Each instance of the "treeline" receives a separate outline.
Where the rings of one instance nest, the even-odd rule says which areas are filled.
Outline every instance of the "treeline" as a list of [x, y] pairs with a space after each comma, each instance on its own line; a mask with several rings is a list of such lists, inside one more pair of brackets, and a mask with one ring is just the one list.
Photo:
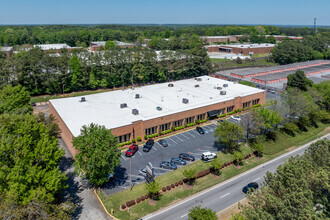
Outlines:
[[130, 48], [124, 49], [116, 47], [109, 48], [108, 50], [92, 53], [85, 51], [68, 52], [64, 50], [57, 56], [50, 52], [46, 53], [37, 48], [16, 54], [9, 58], [5, 58], [4, 55], [0, 56], [0, 87], [10, 84], [14, 85], [19, 84], [23, 85], [32, 95], [51, 94], [91, 89], [108, 88], [156, 82], [160, 82], [198, 76], [208, 74], [211, 70], [211, 64], [206, 52], [201, 42], [198, 38], [188, 38], [180, 41], [177, 51], [170, 51], [166, 50], [158, 52], [147, 48]]
[[58, 143], [59, 129], [53, 117], [47, 117], [42, 113], [37, 116], [32, 115], [32, 108], [29, 103], [30, 97], [25, 88], [19, 85], [14, 87], [8, 85], [0, 90], [0, 197], [0, 219], [71, 219], [71, 215], [75, 209], [75, 205], [68, 200], [63, 203], [59, 196], [62, 190], [67, 188], [66, 182], [68, 177], [59, 169], [60, 161], [64, 154], [64, 151], [58, 149]]
[[[77, 46], [88, 47], [91, 41], [103, 41], [114, 40], [131, 42], [142, 41], [145, 39], [151, 39], [153, 36], [165, 38], [176, 37], [187, 35], [207, 36], [222, 35], [251, 35], [256, 33], [265, 35], [277, 35], [281, 34], [290, 35], [309, 35], [313, 34], [313, 28], [293, 28], [270, 26], [257, 26], [211, 25], [150, 25], [146, 26], [142, 25], [39, 25], [37, 26], [0, 26], [0, 45], [13, 45], [34, 44], [57, 43], [66, 43], [71, 46]], [[328, 32], [329, 28], [319, 28], [317, 32]]]
[[272, 51], [272, 56], [275, 62], [281, 64], [288, 64], [296, 62], [302, 62], [310, 60], [319, 59], [330, 59], [330, 47], [329, 49], [330, 41], [330, 32], [319, 34], [315, 36], [305, 36], [302, 41], [297, 41], [285, 40], [277, 45]]

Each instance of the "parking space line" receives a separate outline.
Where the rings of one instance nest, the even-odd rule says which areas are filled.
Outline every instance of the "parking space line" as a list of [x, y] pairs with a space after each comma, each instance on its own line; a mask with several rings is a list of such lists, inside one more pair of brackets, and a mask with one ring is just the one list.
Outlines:
[[253, 182], [254, 182], [260, 179], [261, 178], [258, 178], [252, 181]]
[[206, 146], [202, 146], [206, 148], [211, 148], [212, 149], [214, 147]]
[[181, 135], [188, 139], [190, 139], [182, 133]]
[[143, 178], [143, 176], [135, 175], [132, 174], [131, 176], [134, 177]]
[[185, 142], [183, 140], [178, 137], [178, 135], [174, 136], [174, 137], [178, 138], [181, 142]]
[[191, 131], [187, 132], [185, 132], [193, 137], [196, 137], [189, 132]]
[[120, 186], [116, 186], [120, 188], [126, 189], [127, 187]]
[[126, 158], [123, 157], [123, 155], [120, 156], [126, 161]]
[[154, 167], [154, 168], [167, 171], [171, 171], [172, 170], [162, 168], [160, 167]]
[[153, 148], [156, 152], [157, 150], [155, 147], [155, 146]]
[[142, 157], [142, 155], [138, 150], [138, 152]]
[[228, 193], [224, 195], [219, 198], [223, 198], [229, 195], [231, 193]]
[[169, 137], [168, 139], [169, 139], [176, 144], [178, 143], [176, 142]]

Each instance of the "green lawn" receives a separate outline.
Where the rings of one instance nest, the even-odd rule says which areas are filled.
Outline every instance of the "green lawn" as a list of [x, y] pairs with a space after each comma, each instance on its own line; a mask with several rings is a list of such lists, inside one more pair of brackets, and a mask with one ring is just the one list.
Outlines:
[[223, 69], [230, 68], [245, 67], [262, 66], [274, 66], [278, 64], [271, 62], [269, 62], [265, 59], [259, 59], [253, 62], [251, 61], [242, 61], [242, 64], [237, 64], [235, 60], [231, 61], [233, 62], [228, 62], [222, 63], [220, 62], [214, 64], [216, 64], [215, 68]]
[[267, 53], [264, 53], [260, 54], [253, 54], [252, 57], [256, 58], [263, 57], [267, 57], [270, 55]]
[[232, 61], [230, 59], [226, 59], [216, 58], [210, 58], [211, 62], [214, 63], [223, 62], [228, 61]]
[[[287, 149], [294, 146], [297, 147], [329, 132], [327, 128], [330, 124], [322, 124], [320, 123], [318, 128], [309, 128], [308, 132], [303, 132], [299, 133], [294, 137], [279, 132], [277, 141], [271, 141], [266, 144], [264, 155], [262, 158], [252, 158], [246, 161], [244, 165], [239, 169], [234, 166], [231, 166], [223, 169], [220, 177], [216, 178], [211, 174], [197, 180], [196, 185], [189, 189], [180, 186], [166, 193], [162, 194], [161, 199], [154, 205], [149, 204], [148, 200], [140, 203], [130, 208], [130, 212], [124, 211], [119, 211], [120, 205], [130, 200], [135, 199], [140, 196], [147, 194], [144, 183], [136, 186], [131, 190], [124, 190], [108, 197], [101, 192], [98, 193], [108, 211], [109, 210], [114, 209], [114, 217], [121, 219], [137, 219], [140, 217], [153, 212], [174, 202], [187, 197], [201, 191], [213, 186], [245, 171], [274, 158], [290, 150]], [[178, 170], [170, 172], [156, 178], [156, 181], [160, 182], [161, 186], [166, 186], [182, 179], [183, 179], [182, 170], [183, 168], [179, 168]], [[209, 164], [204, 163], [200, 161], [188, 165], [197, 169], [196, 170], [201, 171], [209, 168]], [[233, 160], [232, 154], [225, 154], [221, 152], [217, 155], [223, 162], [227, 162]], [[242, 152], [246, 154], [252, 151], [248, 146], [242, 146], [241, 148]]]

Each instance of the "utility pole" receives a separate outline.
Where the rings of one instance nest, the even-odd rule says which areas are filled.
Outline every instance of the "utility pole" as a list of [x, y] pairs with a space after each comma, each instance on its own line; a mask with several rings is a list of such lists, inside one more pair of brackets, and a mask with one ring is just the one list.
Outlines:
[[314, 18], [314, 32], [315, 36], [317, 33], [317, 29], [316, 24], [317, 18]]
[[131, 156], [130, 159], [130, 189], [132, 189], [131, 184]]

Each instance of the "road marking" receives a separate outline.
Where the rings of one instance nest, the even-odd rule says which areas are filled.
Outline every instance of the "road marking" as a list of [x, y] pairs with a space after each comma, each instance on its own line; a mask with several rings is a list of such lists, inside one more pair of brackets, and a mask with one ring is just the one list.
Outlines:
[[229, 195], [231, 193], [228, 193], [224, 195], [219, 198], [223, 198]]
[[121, 156], [126, 162], [126, 157], [125, 159], [121, 154]]
[[[257, 166], [245, 172], [225, 181], [218, 184], [199, 193], [192, 195], [192, 196], [182, 200], [179, 202], [160, 211], [153, 213], [150, 214], [144, 217], [144, 220], [146, 220], [159, 215], [174, 208], [194, 199], [198, 197], [216, 189], [220, 187], [252, 172], [267, 165], [276, 161], [291, 154], [295, 153], [295, 152], [306, 148], [311, 144], [317, 142], [317, 141], [326, 137], [330, 134], [326, 134], [304, 145], [303, 145], [296, 149], [273, 159]], [[237, 203], [241, 202], [247, 198], [245, 198], [241, 200], [217, 213], [217, 215], [225, 210], [226, 210], [231, 207]]]
[[169, 169], [167, 169], [159, 167], [154, 167], [154, 168], [167, 171], [172, 171]]
[[260, 179], [261, 178], [258, 178], [252, 181], [253, 182], [254, 182]]
[[185, 132], [188, 134], [192, 136], [192, 137], [196, 137], [189, 132]]
[[142, 155], [138, 150], [138, 152], [142, 157]]
[[209, 148], [213, 149], [213, 147], [208, 146], [204, 146], [202, 147]]
[[183, 136], [188, 139], [190, 139], [188, 137], [183, 134], [180, 134]]
[[180, 217], [183, 218], [189, 214], [187, 213], [183, 215]]
[[248, 198], [246, 197], [237, 202], [233, 204], [222, 210], [215, 214], [218, 215], [224, 211], [239, 203]]
[[197, 155], [201, 155], [201, 153], [189, 153], [192, 154]]
[[174, 139], [169, 138], [167, 139], [169, 139], [176, 144], [178, 143], [173, 140]]
[[116, 186], [120, 188], [126, 189], [127, 187], [120, 186]]
[[134, 177], [143, 178], [143, 176], [133, 175], [133, 174], [130, 176]]
[[156, 152], [158, 150], [154, 147], [156, 146], [153, 147]]
[[177, 138], [182, 142], [183, 142], [185, 141], [181, 139], [177, 136], [173, 136]]

